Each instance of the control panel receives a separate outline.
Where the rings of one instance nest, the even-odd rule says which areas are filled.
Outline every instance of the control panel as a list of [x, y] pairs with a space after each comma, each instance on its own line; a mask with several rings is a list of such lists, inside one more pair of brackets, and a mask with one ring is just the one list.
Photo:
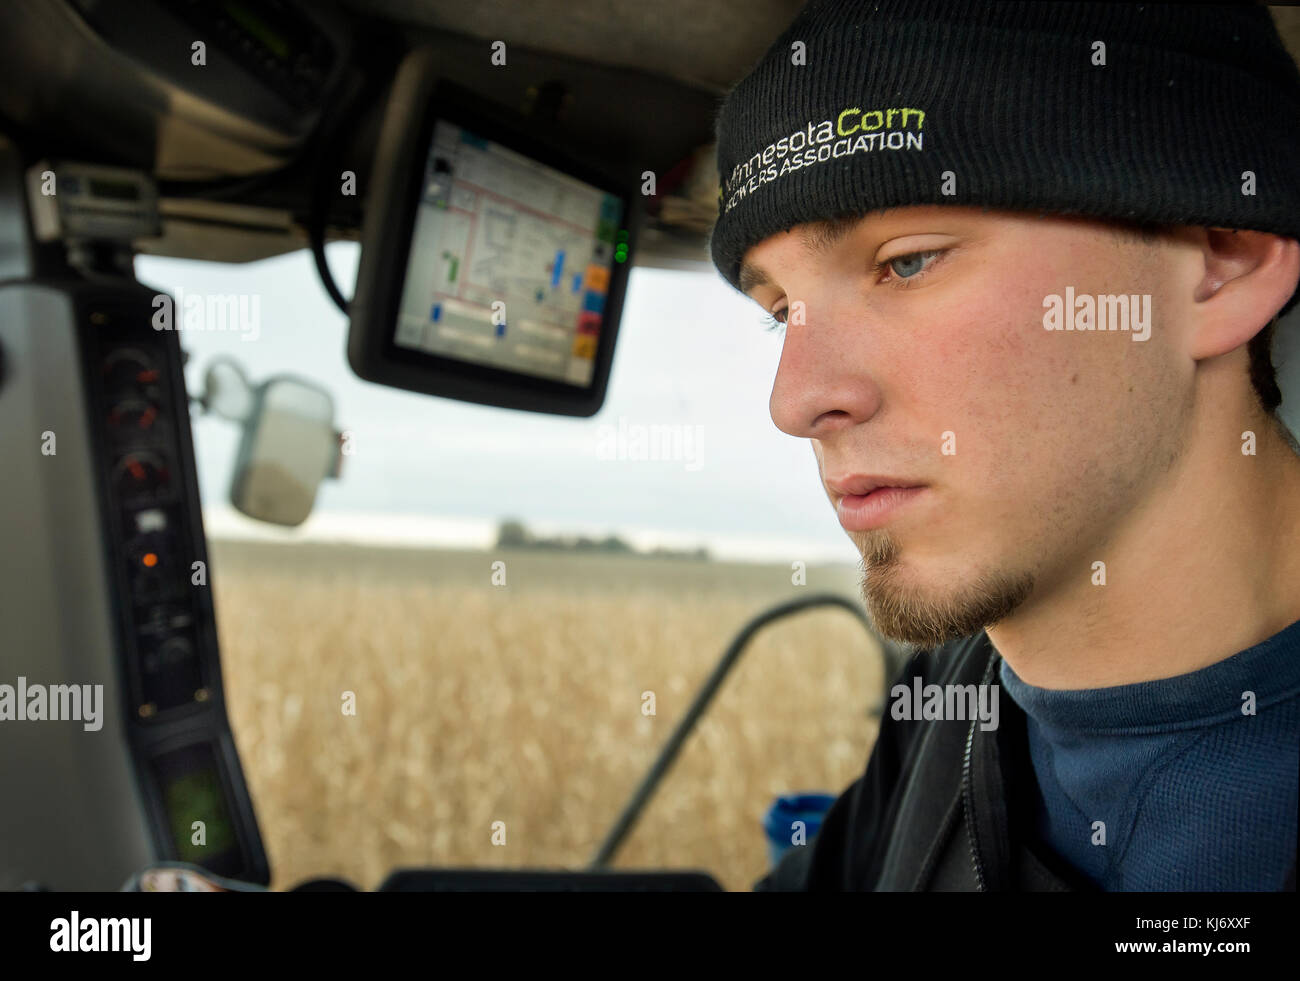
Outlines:
[[127, 734], [156, 845], [162, 858], [192, 862], [224, 876], [265, 883], [270, 875], [225, 712], [210, 577], [197, 490], [182, 354], [176, 333], [152, 328], [159, 303], [173, 303], [172, 298], [140, 287], [104, 288], [85, 286], [74, 297], [91, 434], [100, 482], [107, 565], [113, 580]]

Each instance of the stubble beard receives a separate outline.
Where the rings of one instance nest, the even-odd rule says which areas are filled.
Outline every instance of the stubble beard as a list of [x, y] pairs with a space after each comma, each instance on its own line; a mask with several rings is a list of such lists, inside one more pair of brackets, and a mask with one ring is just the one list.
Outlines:
[[878, 529], [850, 535], [863, 558], [861, 592], [871, 618], [880, 634], [895, 641], [925, 649], [936, 647], [971, 635], [1004, 619], [1017, 609], [1033, 591], [1036, 579], [1031, 572], [984, 574], [952, 591], [942, 591], [942, 584], [923, 589], [905, 581], [901, 549], [896, 539], [888, 531]]

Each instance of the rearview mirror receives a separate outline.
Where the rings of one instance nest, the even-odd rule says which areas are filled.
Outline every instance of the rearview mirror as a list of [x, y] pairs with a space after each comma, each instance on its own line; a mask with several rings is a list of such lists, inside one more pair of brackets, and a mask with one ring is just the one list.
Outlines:
[[210, 363], [204, 379], [204, 392], [201, 401], [206, 409], [225, 419], [242, 424], [248, 420], [253, 410], [255, 394], [238, 362], [228, 357], [218, 357]]
[[232, 505], [244, 515], [263, 521], [289, 526], [300, 525], [310, 514], [320, 482], [333, 470], [338, 454], [337, 435], [333, 427], [334, 406], [330, 394], [322, 388], [284, 374], [268, 380], [254, 390], [235, 467], [230, 494]]

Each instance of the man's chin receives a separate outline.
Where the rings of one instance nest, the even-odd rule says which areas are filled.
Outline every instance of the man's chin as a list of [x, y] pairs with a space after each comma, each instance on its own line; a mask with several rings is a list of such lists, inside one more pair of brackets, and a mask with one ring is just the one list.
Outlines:
[[907, 575], [900, 547], [890, 534], [877, 531], [853, 537], [863, 556], [861, 590], [864, 602], [878, 632], [891, 640], [924, 649], [933, 648], [974, 634], [1001, 621], [1013, 613], [1033, 591], [1035, 579], [1031, 572], [980, 574], [973, 581], [957, 584], [919, 583]]

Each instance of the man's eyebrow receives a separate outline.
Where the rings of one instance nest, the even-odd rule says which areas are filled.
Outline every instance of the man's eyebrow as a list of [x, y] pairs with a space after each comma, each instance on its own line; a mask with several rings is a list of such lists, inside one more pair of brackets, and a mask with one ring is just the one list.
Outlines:
[[762, 268], [750, 263], [746, 262], [741, 265], [739, 276], [739, 288], [742, 293], [747, 294], [753, 289], [759, 286], [769, 285], [771, 281], [766, 273]]
[[[803, 233], [803, 243], [805, 251], [811, 258], [819, 258], [844, 239], [858, 226], [865, 216], [852, 216], [842, 218], [830, 219], [807, 223]], [[756, 287], [771, 285], [771, 279], [765, 270], [754, 264], [743, 262], [739, 274], [739, 284], [741, 292], [747, 294]]]
[[804, 245], [806, 253], [813, 258], [819, 258], [854, 231], [865, 217], [853, 216], [826, 220], [810, 223], [804, 234]]

